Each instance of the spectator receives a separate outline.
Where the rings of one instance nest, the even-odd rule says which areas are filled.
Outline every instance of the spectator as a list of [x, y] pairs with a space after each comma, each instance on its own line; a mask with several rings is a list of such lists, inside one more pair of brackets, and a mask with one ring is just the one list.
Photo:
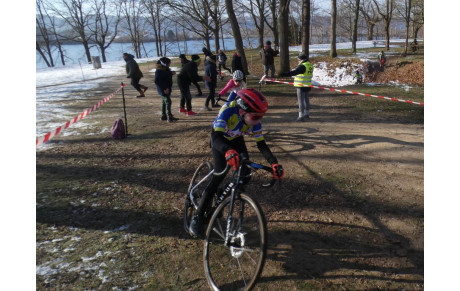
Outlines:
[[310, 110], [309, 93], [312, 87], [306, 87], [311, 84], [314, 68], [309, 61], [307, 56], [302, 51], [298, 57], [298, 66], [294, 69], [289, 72], [279, 74], [281, 77], [288, 76], [295, 76], [294, 81], [294, 87], [296, 87], [299, 107], [299, 117], [295, 120], [298, 122], [302, 122], [309, 118], [309, 108]]
[[215, 107], [219, 105], [215, 105], [215, 91], [217, 83], [217, 77], [218, 73], [217, 70], [216, 61], [217, 59], [215, 55], [210, 55], [212, 56], [207, 56], [205, 59], [205, 71], [204, 75], [210, 77], [210, 81], [205, 81], [205, 85], [208, 90], [209, 88], [209, 93], [206, 99], [204, 108], [209, 111], [211, 111], [211, 108], [209, 108], [209, 102], [211, 102], [211, 107]]
[[[191, 61], [186, 58], [185, 54], [180, 54], [179, 57], [181, 61], [182, 66], [183, 66], [187, 63]], [[192, 82], [196, 88], [198, 92], [199, 93], [195, 96], [199, 96], [198, 97], [203, 95], [203, 93], [202, 93], [200, 85], [199, 86], [198, 82]]]
[[139, 83], [141, 78], [143, 77], [143, 74], [140, 69], [137, 63], [134, 59], [133, 55], [127, 53], [123, 53], [123, 59], [125, 60], [126, 64], [126, 68], [127, 78], [131, 78], [131, 84], [140, 94], [136, 98], [145, 97], [145, 93], [147, 90], [149, 88]]
[[179, 119], [175, 118], [171, 112], [171, 97], [170, 99], [171, 94], [173, 81], [172, 80], [172, 76], [176, 74], [170, 70], [170, 66], [171, 60], [165, 57], [161, 57], [157, 62], [157, 68], [155, 72], [155, 83], [159, 94], [162, 98], [162, 105], [161, 110], [162, 114], [161, 119], [163, 121], [174, 122]]
[[[231, 66], [232, 68], [232, 72], [234, 72], [237, 70], [241, 70], [239, 71], [244, 72], [242, 62], [241, 53], [238, 49], [234, 54], [232, 60]], [[244, 81], [246, 82], [246, 77], [245, 75]]]
[[180, 107], [179, 112], [184, 113], [188, 116], [193, 116], [197, 114], [192, 111], [192, 102], [191, 104], [192, 97], [190, 91], [190, 84], [194, 82], [204, 81], [211, 81], [210, 77], [206, 76], [203, 77], [198, 75], [198, 67], [201, 63], [201, 58], [197, 55], [192, 55], [192, 60], [184, 65], [183, 66], [177, 78], [178, 84], [181, 94]]
[[271, 48], [271, 41], [267, 41], [265, 45], [260, 52], [261, 57], [264, 68], [264, 76], [265, 74], [268, 78], [268, 72], [270, 69], [271, 73], [270, 78], [274, 78], [275, 76], [275, 72], [274, 57], [276, 57], [279, 53], [279, 51], [276, 51]]
[[226, 66], [227, 57], [225, 53], [221, 50], [219, 50], [218, 58], [219, 70], [219, 74], [222, 81], [224, 78], [224, 77], [222, 73], [222, 67], [231, 73], [231, 69], [230, 69], [227, 67]]

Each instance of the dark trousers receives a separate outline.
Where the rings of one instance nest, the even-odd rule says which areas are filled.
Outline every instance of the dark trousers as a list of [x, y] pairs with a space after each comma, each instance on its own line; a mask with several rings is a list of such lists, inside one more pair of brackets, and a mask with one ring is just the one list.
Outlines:
[[162, 116], [172, 116], [171, 110], [171, 106], [172, 102], [171, 101], [170, 94], [166, 95], [167, 94], [163, 95], [162, 96], [162, 106], [161, 110], [162, 112]]
[[213, 105], [215, 102], [215, 87], [211, 87], [213, 88], [209, 88], [209, 93], [206, 99], [205, 104], [206, 107], [209, 106], [209, 102], [211, 101], [211, 105]]
[[190, 92], [190, 86], [188, 85], [179, 85], [179, 87], [181, 95], [180, 104], [180, 108], [182, 108], [186, 107], [187, 112], [188, 111], [192, 110], [192, 106], [191, 102], [192, 96]]
[[140, 87], [141, 85], [139, 83], [141, 78], [131, 78], [131, 84], [137, 91], [141, 91], [141, 87]]
[[[207, 208], [212, 200], [213, 196], [216, 192], [220, 184], [225, 177], [224, 175], [220, 176], [215, 176], [213, 175], [209, 184], [206, 188], [203, 195], [202, 199], [200, 200], [200, 204], [197, 210], [197, 214], [202, 218], [204, 214], [204, 212]], [[227, 162], [225, 157], [225, 153], [221, 153], [218, 151], [211, 145], [213, 158], [214, 168], [217, 173], [221, 172], [225, 169]], [[247, 148], [243, 137], [238, 137], [233, 140], [229, 142], [233, 149], [234, 149], [245, 158], [249, 159]], [[249, 174], [250, 170], [248, 167], [245, 174]], [[249, 179], [243, 182], [248, 183]]]
[[219, 73], [223, 72], [220, 70], [223, 68], [230, 72], [231, 74], [231, 69], [227, 68], [225, 63], [219, 63]]

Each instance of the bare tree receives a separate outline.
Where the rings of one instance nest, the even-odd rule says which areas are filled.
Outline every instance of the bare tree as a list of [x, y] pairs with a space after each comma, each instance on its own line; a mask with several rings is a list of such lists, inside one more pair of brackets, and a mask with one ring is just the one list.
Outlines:
[[245, 75], [249, 75], [248, 68], [246, 57], [244, 51], [243, 41], [241, 35], [239, 26], [238, 21], [233, 8], [233, 4], [232, 0], [225, 0], [225, 5], [229, 19], [232, 29], [233, 34], [235, 41], [235, 46], [238, 51], [240, 51], [244, 73]]
[[[70, 39], [82, 44], [84, 48], [88, 63], [91, 63], [91, 56], [90, 52], [89, 43], [91, 36], [88, 30], [89, 25], [92, 20], [92, 12], [88, 10], [88, 0], [57, 0], [52, 3], [48, 2], [50, 9], [64, 21], [71, 29], [75, 35]], [[59, 35], [63, 38], [65, 36]]]
[[121, 10], [125, 20], [126, 24], [126, 28], [129, 34], [130, 39], [134, 53], [136, 58], [141, 58], [142, 56], [141, 48], [142, 48], [144, 40], [146, 36], [145, 25], [144, 20], [143, 22], [142, 12], [144, 8], [139, 1], [135, 0], [122, 0], [121, 5]]
[[270, 22], [268, 20], [270, 19], [266, 18], [265, 17], [265, 22], [273, 34], [274, 44], [275, 50], [279, 45], [280, 41], [279, 40], [278, 19], [279, 15], [279, 1], [277, 0], [267, 0], [268, 5], [271, 13]]
[[374, 28], [377, 23], [381, 21], [381, 19], [378, 14], [372, 1], [368, 0], [367, 2], [363, 0], [363, 2], [359, 9], [367, 25], [368, 29], [367, 36], [367, 40], [372, 40], [373, 36]]
[[336, 0], [331, 0], [331, 32], [330, 51], [330, 57], [333, 58], [337, 57], [336, 44], [336, 33], [337, 13], [337, 5]]
[[390, 24], [392, 19], [392, 15], [394, 10], [394, 0], [385, 0], [384, 8], [383, 12], [380, 8], [379, 5], [376, 1], [377, 0], [373, 0], [373, 1], [376, 6], [378, 12], [383, 19], [384, 21], [385, 39], [386, 37], [385, 45], [385, 49], [388, 50], [390, 49]]
[[162, 39], [161, 33], [164, 19], [163, 13], [164, 14], [165, 1], [151, 0], [143, 0], [142, 3], [146, 7], [149, 17], [146, 21], [152, 26], [154, 34], [157, 56], [163, 56]]
[[89, 26], [90, 31], [92, 31], [92, 39], [96, 44], [100, 50], [102, 57], [102, 61], [105, 62], [107, 61], [105, 52], [108, 47], [112, 44], [116, 37], [118, 32], [118, 27], [120, 20], [120, 6], [111, 1], [111, 3], [107, 0], [92, 0], [92, 3], [95, 16], [95, 22]]
[[418, 31], [423, 27], [424, 23], [424, 4], [423, 0], [413, 0], [412, 15], [413, 33], [412, 37], [417, 40]]
[[310, 0], [302, 0], [302, 28], [301, 32], [302, 38], [301, 36], [302, 44], [302, 51], [306, 54], [307, 58], [309, 58], [309, 54], [310, 32], [310, 18], [311, 10], [310, 12], [311, 5]]
[[264, 41], [264, 32], [266, 19], [267, 9], [265, 0], [250, 0], [248, 1], [241, 1], [241, 4], [250, 15], [256, 28], [258, 35], [258, 48], [262, 48]]
[[288, 33], [286, 33], [289, 29], [289, 8], [290, 0], [280, 0], [279, 5], [279, 31], [282, 32], [279, 39], [280, 41], [279, 49], [280, 47], [280, 66], [279, 71], [284, 72], [289, 71], [290, 67], [289, 56], [289, 37]]
[[356, 46], [358, 31], [358, 22], [359, 14], [360, 0], [355, 0], [354, 14], [353, 23], [353, 27], [352, 46], [352, 53], [355, 54], [356, 54]]
[[398, 13], [405, 21], [406, 30], [405, 41], [405, 46], [403, 54], [403, 56], [407, 56], [407, 54], [409, 47], [409, 42], [408, 42], [410, 31], [411, 10], [412, 6], [412, 0], [401, 0], [396, 7], [396, 9]]
[[[51, 45], [51, 34], [48, 29], [49, 17], [46, 13], [44, 6], [43, 0], [36, 0], [36, 11], [37, 9], [36, 18], [36, 28], [37, 32], [36, 41], [36, 49], [46, 63], [48, 67], [54, 67], [54, 62], [52, 54]], [[40, 42], [38, 41], [40, 38]], [[41, 42], [43, 45], [42, 47]]]

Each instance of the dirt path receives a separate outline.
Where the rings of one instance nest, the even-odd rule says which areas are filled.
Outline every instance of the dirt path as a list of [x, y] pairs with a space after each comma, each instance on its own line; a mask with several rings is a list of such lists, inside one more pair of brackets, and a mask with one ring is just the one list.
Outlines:
[[[247, 191], [260, 201], [267, 217], [269, 233], [269, 253], [261, 280], [255, 290], [422, 290], [424, 285], [424, 216], [424, 179], [424, 125], [393, 119], [376, 110], [370, 114], [360, 114], [336, 93], [313, 90], [311, 119], [304, 123], [292, 122], [297, 116], [297, 102], [295, 97], [273, 97], [277, 84], [261, 88], [269, 96], [270, 110], [264, 121], [264, 131], [268, 143], [286, 171], [285, 181], [268, 192], [262, 192], [258, 185], [265, 177], [256, 177]], [[37, 241], [43, 241], [54, 236], [44, 234], [50, 225], [83, 228], [85, 232], [102, 231], [109, 226], [96, 226], [101, 221], [116, 228], [118, 220], [107, 220], [103, 214], [93, 220], [69, 214], [69, 201], [81, 199], [69, 194], [62, 204], [51, 199], [57, 186], [43, 186], [41, 182], [57, 178], [67, 180], [69, 185], [59, 185], [63, 189], [79, 186], [87, 204], [94, 199], [101, 207], [143, 216], [149, 213], [162, 219], [151, 218], [157, 223], [146, 230], [129, 230], [141, 243], [131, 247], [134, 252], [145, 252], [149, 244], [163, 250], [142, 254], [154, 267], [149, 280], [132, 272], [139, 289], [155, 286], [160, 289], [201, 290], [207, 286], [201, 270], [201, 242], [188, 238], [181, 227], [183, 195], [193, 170], [202, 160], [210, 158], [208, 144], [210, 124], [217, 111], [201, 111], [205, 98], [193, 98], [193, 108], [200, 114], [192, 118], [177, 114], [178, 98], [173, 98], [173, 107], [178, 123], [170, 124], [160, 121], [160, 99], [151, 85], [146, 98], [134, 99], [136, 92], [128, 85], [126, 89], [129, 132], [131, 136], [123, 142], [111, 141], [107, 132], [90, 137], [56, 137], [55, 147], [37, 153]], [[99, 114], [95, 114], [89, 122], [99, 124], [102, 130], [120, 113], [120, 95]], [[66, 276], [57, 274], [47, 281], [38, 276], [37, 288], [65, 286]], [[109, 183], [115, 183], [121, 190], [109, 200], [93, 193], [102, 193]], [[95, 99], [110, 93], [118, 86], [120, 80], [112, 79], [103, 86]], [[263, 163], [254, 143], [248, 138], [251, 157]], [[44, 264], [49, 257], [45, 251], [38, 250], [37, 265]], [[108, 285], [93, 279], [91, 286], [104, 289]], [[72, 278], [84, 286], [84, 278]], [[99, 184], [97, 192], [88, 185]], [[135, 225], [138, 220], [127, 218], [128, 222]], [[107, 169], [115, 167], [109, 179]], [[77, 160], [86, 168], [77, 169]], [[130, 277], [121, 269], [121, 277]], [[61, 172], [63, 168], [71, 172], [67, 175]], [[49, 205], [57, 206], [50, 211]]]

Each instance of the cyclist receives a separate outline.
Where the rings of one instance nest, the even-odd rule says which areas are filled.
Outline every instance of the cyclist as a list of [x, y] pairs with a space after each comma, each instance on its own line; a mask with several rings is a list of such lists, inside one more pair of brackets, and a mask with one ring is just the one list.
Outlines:
[[356, 84], [361, 84], [363, 80], [363, 77], [359, 71], [360, 70], [356, 70], [353, 79], [356, 79]]
[[[244, 139], [244, 134], [253, 133], [258, 148], [264, 157], [272, 166], [274, 179], [282, 179], [284, 176], [284, 170], [270, 150], [266, 143], [262, 133], [262, 127], [261, 120], [268, 108], [268, 104], [266, 98], [258, 91], [251, 88], [239, 90], [236, 94], [236, 98], [222, 106], [218, 115], [214, 121], [211, 132], [211, 140], [210, 144], [212, 151], [213, 159], [216, 172], [222, 172], [225, 168], [227, 164], [237, 170], [241, 158], [249, 159], [248, 151]], [[209, 184], [206, 188], [201, 199], [196, 214], [192, 219], [190, 226], [190, 235], [197, 237], [201, 237], [203, 222], [203, 216], [206, 209], [210, 204], [213, 196], [222, 180], [224, 179], [224, 175], [220, 176], [213, 176]], [[245, 167], [243, 175], [248, 176], [250, 173], [250, 169]], [[243, 182], [249, 182], [249, 177]]]
[[219, 101], [221, 96], [227, 94], [228, 90], [235, 88], [235, 91], [238, 91], [240, 89], [244, 89], [246, 88], [246, 84], [244, 80], [244, 73], [240, 70], [235, 70], [232, 77], [223, 89], [218, 93], [218, 97], [216, 103], [215, 101], [216, 106], [218, 102]]

